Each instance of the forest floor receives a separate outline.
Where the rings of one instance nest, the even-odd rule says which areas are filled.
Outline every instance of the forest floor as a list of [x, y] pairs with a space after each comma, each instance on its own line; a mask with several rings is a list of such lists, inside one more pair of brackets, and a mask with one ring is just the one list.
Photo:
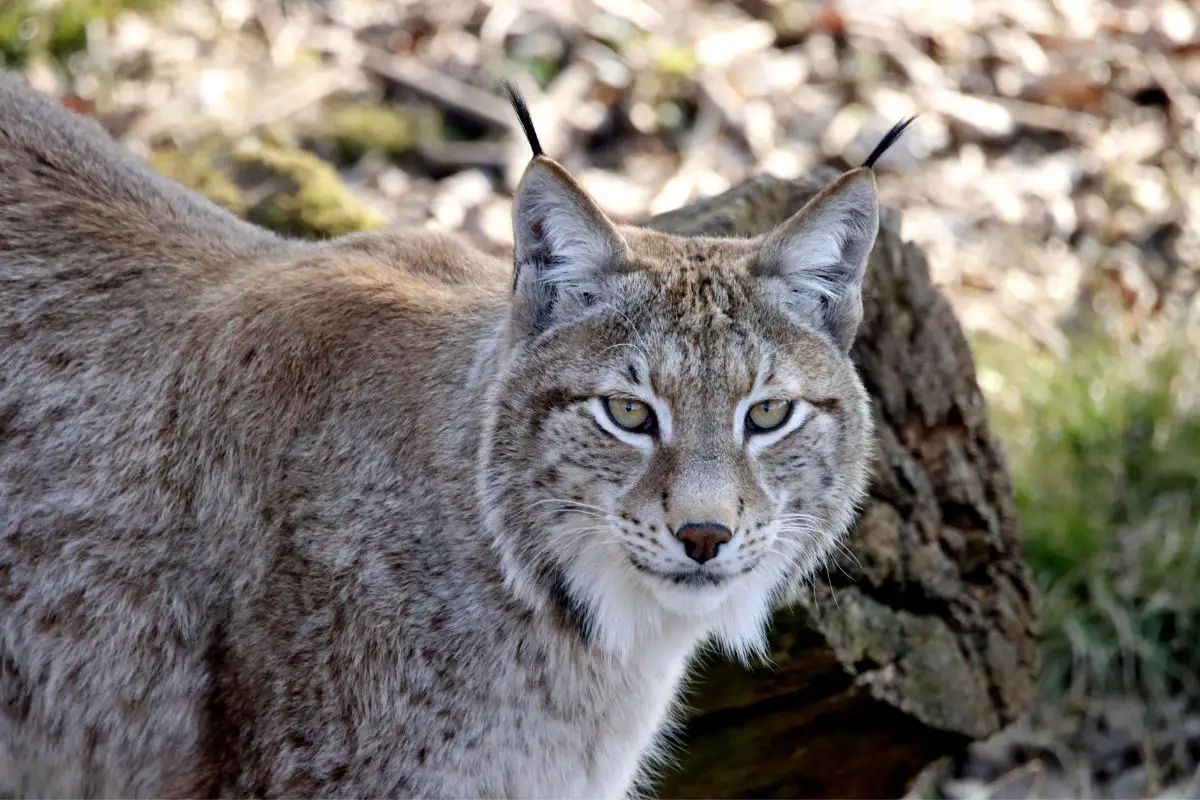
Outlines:
[[1041, 587], [1042, 698], [1027, 720], [930, 773], [914, 793], [948, 798], [1200, 796], [1200, 359], [1194, 358], [1200, 339], [1200, 8], [1182, 0], [1026, 0], [842, 2], [638, 0], [182, 0], [5, 0], [0, 3], [0, 59], [102, 124], [158, 168], [256, 221], [301, 236], [327, 236], [371, 226], [411, 224], [469, 232], [485, 247], [510, 244], [508, 195], [528, 156], [496, 87], [506, 74], [528, 94], [543, 143], [615, 217], [636, 218], [713, 194], [760, 170], [791, 178], [820, 165], [854, 166], [893, 122], [919, 111], [918, 122], [879, 166], [882, 199], [904, 213], [903, 234], [926, 250], [934, 277], [966, 328], [1014, 476], [1027, 556]]

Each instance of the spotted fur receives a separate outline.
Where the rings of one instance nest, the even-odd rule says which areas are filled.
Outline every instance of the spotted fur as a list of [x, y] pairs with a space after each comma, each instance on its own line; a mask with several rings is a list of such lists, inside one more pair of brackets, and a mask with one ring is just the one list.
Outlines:
[[[288, 242], [242, 221], [150, 171], [88, 121], [0, 74], [0, 699], [0, 796], [286, 796], [623, 797], [643, 786], [691, 656], [709, 640], [743, 656], [762, 648], [770, 608], [783, 587], [814, 572], [845, 533], [864, 488], [872, 434], [866, 394], [846, 353], [860, 316], [859, 287], [878, 221], [870, 170], [852, 170], [781, 229], [758, 239], [683, 239], [611, 223], [558, 164], [535, 156], [513, 204], [517, 270], [451, 237], [416, 231], [357, 235], [319, 244]], [[658, 415], [658, 438], [628, 434], [604, 415], [607, 395], [640, 398]], [[696, 522], [727, 525], [733, 538], [706, 564], [690, 561], [672, 531]], [[787, 425], [769, 436], [748, 435], [743, 418], [753, 402], [782, 396], [797, 401]]]

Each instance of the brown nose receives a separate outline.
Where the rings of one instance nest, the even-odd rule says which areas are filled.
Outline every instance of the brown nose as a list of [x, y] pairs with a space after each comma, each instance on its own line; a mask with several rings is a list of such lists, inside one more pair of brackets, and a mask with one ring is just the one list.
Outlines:
[[716, 557], [720, 546], [732, 539], [732, 533], [728, 527], [715, 522], [704, 522], [702, 523], [689, 523], [682, 526], [675, 532], [675, 536], [683, 543], [687, 556], [698, 563], [702, 564]]

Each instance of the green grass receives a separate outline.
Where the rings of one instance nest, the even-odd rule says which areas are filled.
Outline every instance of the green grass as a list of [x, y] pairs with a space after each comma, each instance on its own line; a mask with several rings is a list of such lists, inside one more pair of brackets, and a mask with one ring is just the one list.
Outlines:
[[1152, 700], [1182, 691], [1196, 692], [1200, 663], [1200, 401], [1185, 350], [1126, 347], [1100, 335], [1080, 340], [1066, 361], [983, 338], [974, 343], [982, 382], [988, 389], [995, 432], [1003, 439], [1010, 463], [1023, 530], [1025, 554], [1042, 592], [1040, 615], [1044, 688], [1051, 698], [1111, 691], [1135, 691]]

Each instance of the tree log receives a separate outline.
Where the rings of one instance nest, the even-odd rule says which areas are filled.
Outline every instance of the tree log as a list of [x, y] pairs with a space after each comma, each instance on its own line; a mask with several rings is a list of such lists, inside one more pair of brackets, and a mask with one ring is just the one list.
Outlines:
[[[854, 555], [776, 609], [769, 665], [751, 669], [717, 660], [700, 670], [687, 701], [692, 712], [683, 732], [680, 769], [662, 777], [660, 797], [896, 797], [926, 765], [1002, 728], [1026, 711], [1032, 701], [1036, 663], [1035, 616], [1031, 578], [1022, 560], [1011, 483], [999, 445], [990, 432], [970, 350], [950, 306], [930, 282], [926, 260], [915, 246], [900, 241], [898, 215], [884, 208], [864, 294], [864, 318], [853, 352], [873, 401], [879, 449], [870, 496], [848, 545]], [[646, 225], [681, 235], [753, 235], [786, 219], [823, 186], [829, 174], [794, 182], [759, 176], [723, 194], [653, 218]]]

